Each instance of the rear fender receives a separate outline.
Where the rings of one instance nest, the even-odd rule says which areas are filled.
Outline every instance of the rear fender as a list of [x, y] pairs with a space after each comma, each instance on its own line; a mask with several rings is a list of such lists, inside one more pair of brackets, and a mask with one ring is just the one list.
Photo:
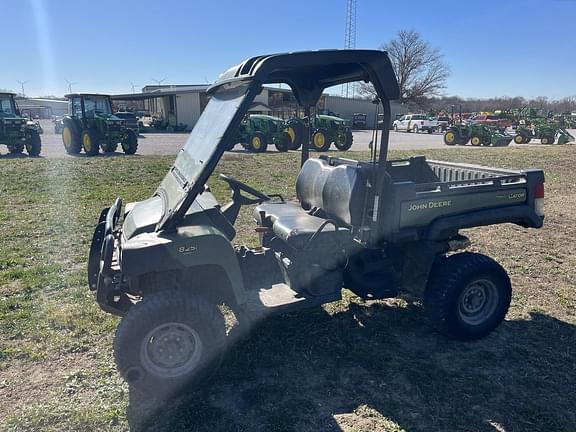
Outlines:
[[[242, 304], [245, 300], [245, 289], [239, 263], [233, 246], [224, 234], [216, 228], [209, 226], [189, 226], [185, 227], [179, 227], [176, 231], [168, 233], [143, 233], [132, 238], [122, 244], [121, 259], [122, 273], [129, 278], [150, 273], [164, 273], [173, 271], [192, 270], [196, 267], [204, 269], [208, 267], [217, 269], [219, 278], [226, 275], [235, 303]], [[209, 283], [215, 281], [209, 279]]]

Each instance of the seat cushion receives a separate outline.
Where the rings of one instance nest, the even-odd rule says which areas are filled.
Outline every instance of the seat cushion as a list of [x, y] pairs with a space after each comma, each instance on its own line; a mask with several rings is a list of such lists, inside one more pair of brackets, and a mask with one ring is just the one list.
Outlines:
[[280, 217], [290, 216], [299, 214], [303, 212], [306, 213], [302, 208], [298, 202], [287, 201], [285, 202], [280, 202], [268, 201], [270, 202], [265, 202], [257, 206], [254, 211], [254, 217], [258, 225], [271, 228], [275, 221]]
[[[326, 243], [330, 241], [329, 237], [334, 237], [336, 233], [336, 229], [334, 225], [322, 218], [312, 216], [302, 210], [300, 214], [285, 215], [278, 218], [273, 224], [272, 228], [275, 235], [284, 241], [293, 248], [301, 250], [307, 247], [308, 245], [321, 248], [326, 247]], [[313, 244], [309, 243], [311, 238], [325, 222], [326, 224], [314, 239]]]

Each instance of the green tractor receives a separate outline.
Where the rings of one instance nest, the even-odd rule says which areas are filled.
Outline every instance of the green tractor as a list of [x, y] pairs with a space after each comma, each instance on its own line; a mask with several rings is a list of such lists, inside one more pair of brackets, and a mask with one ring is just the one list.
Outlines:
[[571, 142], [575, 139], [566, 129], [559, 127], [557, 122], [545, 120], [536, 120], [527, 125], [522, 125], [517, 127], [514, 142], [517, 144], [528, 144], [533, 139], [539, 139], [542, 144], [552, 144], [556, 143], [562, 145]]
[[138, 140], [135, 131], [126, 127], [124, 121], [113, 114], [111, 101], [109, 95], [93, 94], [70, 94], [65, 97], [69, 100], [69, 112], [63, 119], [62, 137], [64, 146], [68, 154], [78, 154], [83, 150], [87, 156], [96, 156], [101, 148], [104, 153], [110, 153], [115, 152], [119, 143], [125, 153], [130, 155], [136, 153], [138, 145]]
[[8, 151], [12, 154], [21, 154], [25, 148], [29, 156], [39, 156], [41, 151], [41, 140], [38, 128], [33, 124], [29, 124], [27, 119], [22, 116], [19, 111], [14, 100], [14, 94], [10, 93], [0, 93], [0, 143], [7, 145]]
[[513, 137], [505, 133], [500, 129], [494, 126], [478, 123], [462, 123], [456, 124], [449, 127], [444, 134], [444, 143], [447, 145], [466, 145], [469, 141], [472, 146], [493, 146], [495, 147], [508, 146], [512, 140]]
[[[328, 151], [332, 143], [338, 150], [343, 151], [349, 150], [353, 143], [353, 137], [351, 129], [346, 124], [345, 120], [336, 116], [326, 115], [317, 115], [311, 138], [311, 149], [320, 152], [324, 152]], [[291, 139], [291, 144], [290, 149], [298, 149], [302, 144], [308, 135], [308, 129], [306, 119], [292, 118], [287, 123], [287, 131]]]
[[238, 137], [235, 141], [240, 143], [247, 151], [258, 153], [262, 153], [267, 151], [268, 144], [274, 144], [277, 150], [281, 152], [285, 152], [289, 150], [291, 146], [291, 138], [286, 129], [284, 120], [280, 118], [267, 115], [251, 114], [244, 119], [239, 128]]

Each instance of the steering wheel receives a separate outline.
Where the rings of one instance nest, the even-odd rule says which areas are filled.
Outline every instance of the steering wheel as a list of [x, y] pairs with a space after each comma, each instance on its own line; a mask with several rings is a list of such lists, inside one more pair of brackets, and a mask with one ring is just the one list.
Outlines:
[[[271, 200], [271, 197], [263, 193], [258, 191], [242, 182], [230, 176], [224, 174], [220, 174], [220, 178], [226, 182], [227, 182], [229, 186], [232, 191], [232, 199], [237, 202], [243, 205], [247, 205], [259, 203]], [[243, 191], [256, 198], [249, 198], [242, 195], [239, 191]]]

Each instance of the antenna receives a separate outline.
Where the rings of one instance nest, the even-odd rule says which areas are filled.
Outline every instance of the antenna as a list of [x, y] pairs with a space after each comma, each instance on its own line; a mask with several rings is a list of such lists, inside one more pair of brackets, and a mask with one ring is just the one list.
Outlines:
[[68, 93], [71, 94], [72, 92], [72, 86], [78, 84], [77, 82], [72, 82], [66, 79], [64, 80], [66, 81], [68, 88]]
[[24, 85], [28, 83], [30, 81], [22, 81], [16, 80], [21, 86], [21, 91], [22, 97], [25, 97], [25, 94]]
[[[344, 49], [356, 49], [356, 20], [357, 4], [357, 0], [347, 0], [346, 17], [345, 38], [344, 45]], [[342, 96], [349, 97], [351, 96], [353, 98], [355, 95], [355, 83], [345, 83], [342, 88]]]
[[135, 93], [135, 89], [138, 85], [139, 84], [135, 84], [131, 81], [130, 80], [131, 89], [132, 87], [132, 91], [133, 95]]
[[163, 78], [159, 80], [158, 80], [154, 78], [152, 78], [152, 81], [156, 82], [159, 87], [166, 79], [167, 78]]

